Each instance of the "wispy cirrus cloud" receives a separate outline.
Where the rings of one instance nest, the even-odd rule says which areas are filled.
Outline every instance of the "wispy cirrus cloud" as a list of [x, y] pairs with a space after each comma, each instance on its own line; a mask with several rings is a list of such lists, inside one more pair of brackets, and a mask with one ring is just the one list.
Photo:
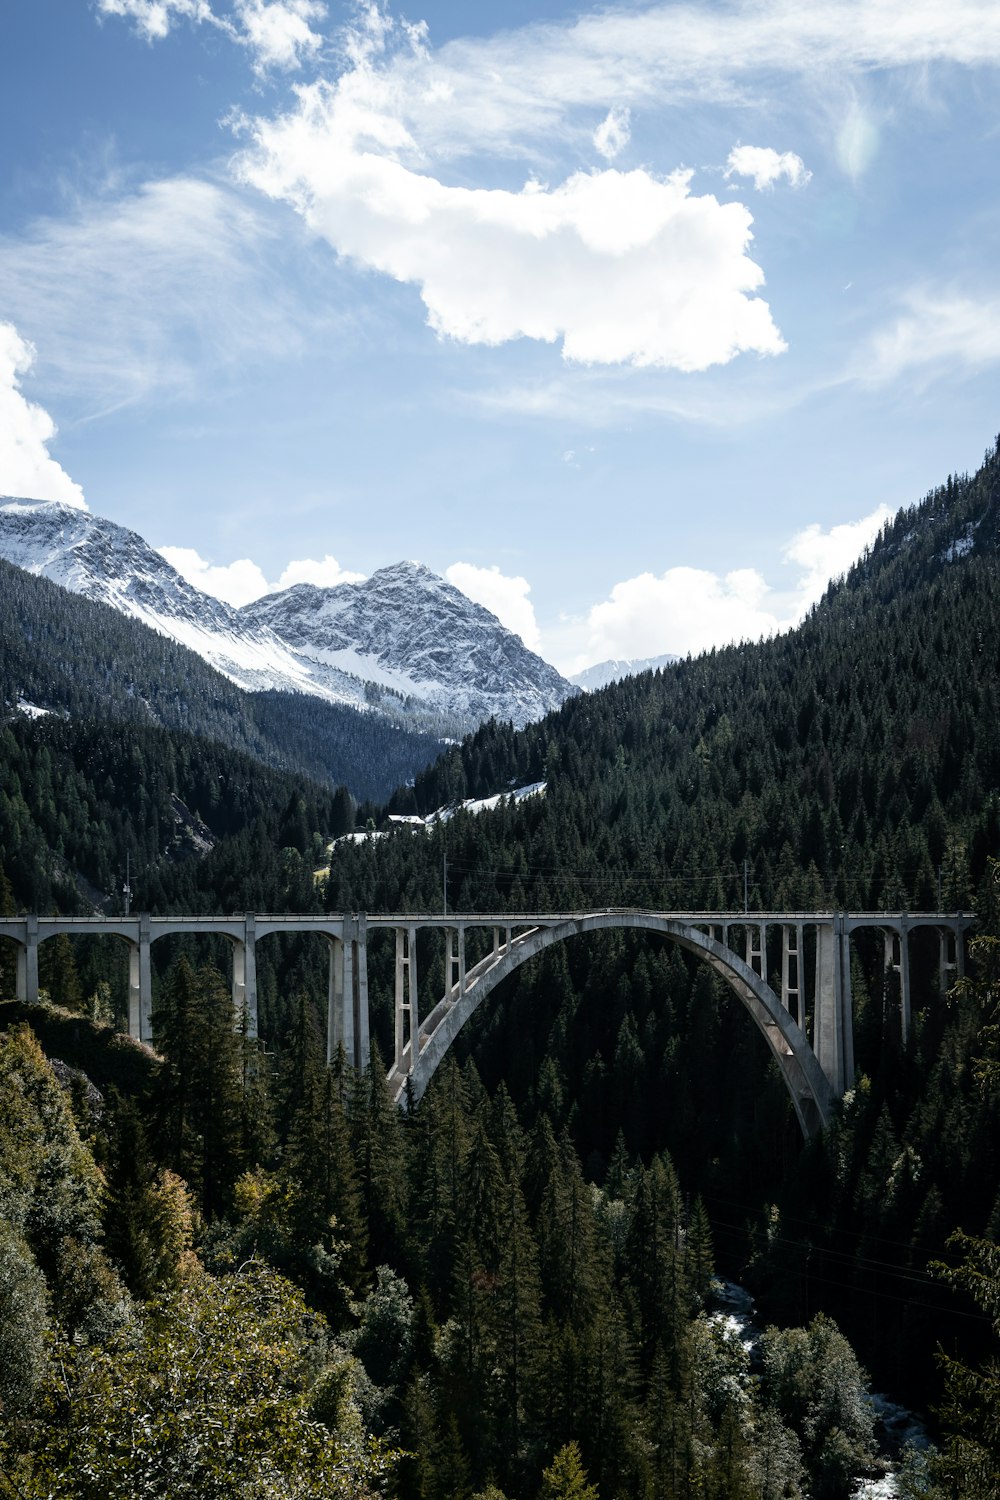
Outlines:
[[915, 288], [902, 297], [897, 315], [874, 332], [852, 364], [851, 375], [858, 383], [878, 387], [905, 376], [920, 385], [949, 370], [971, 374], [1000, 361], [1000, 294], [991, 290], [977, 297], [960, 291]]
[[771, 87], [776, 75], [805, 80], [860, 77], [879, 69], [918, 68], [941, 61], [975, 68], [1000, 61], [1000, 12], [991, 0], [954, 0], [946, 9], [936, 0], [874, 5], [865, 0], [828, 0], [821, 7], [779, 0], [757, 0], [753, 4], [713, 6], [661, 4], [593, 9], [570, 21], [537, 23], [483, 37], [457, 38], [436, 49], [394, 19], [388, 9], [369, 2], [357, 7], [356, 41], [342, 49], [351, 66], [339, 78], [345, 98], [360, 110], [397, 118], [412, 150], [438, 162], [481, 153], [546, 159], [552, 139], [582, 142], [594, 132], [594, 113], [651, 106], [677, 108], [698, 100], [720, 103], [742, 102]]
[[278, 225], [265, 204], [226, 185], [186, 175], [148, 183], [114, 200], [92, 199], [65, 217], [39, 219], [19, 235], [0, 236], [0, 302], [40, 347], [47, 384], [74, 392], [93, 413], [158, 395], [190, 394], [223, 371], [268, 358], [293, 357], [337, 325], [338, 312], [321, 292], [313, 296], [308, 283], [293, 284], [282, 274], [289, 225]]
[[256, 72], [297, 70], [308, 60], [317, 57], [323, 45], [323, 35], [313, 29], [313, 24], [326, 20], [327, 6], [319, 0], [233, 0], [227, 9], [212, 6], [207, 0], [98, 0], [98, 14], [131, 21], [137, 33], [150, 43], [164, 39], [179, 21], [212, 25], [249, 50]]
[[178, 20], [187, 20], [195, 23], [216, 22], [216, 18], [208, 0], [98, 0], [98, 13], [103, 16], [118, 17], [131, 21], [139, 34], [150, 42], [164, 39]]

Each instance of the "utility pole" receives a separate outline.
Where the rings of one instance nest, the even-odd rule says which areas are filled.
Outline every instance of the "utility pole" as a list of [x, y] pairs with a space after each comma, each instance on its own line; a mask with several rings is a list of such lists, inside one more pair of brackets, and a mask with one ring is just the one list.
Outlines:
[[942, 874], [941, 865], [937, 865], [937, 908], [939, 912], [943, 910], [942, 903]]
[[447, 853], [445, 848], [443, 855], [443, 867], [442, 884], [443, 906], [443, 913], [446, 917], [448, 911], [447, 884]]
[[130, 880], [130, 855], [127, 851], [126, 860], [126, 875], [123, 893], [125, 900], [125, 916], [130, 915], [131, 898], [132, 894]]
[[745, 858], [743, 862], [744, 890], [744, 909], [745, 915], [748, 911], [748, 860]]

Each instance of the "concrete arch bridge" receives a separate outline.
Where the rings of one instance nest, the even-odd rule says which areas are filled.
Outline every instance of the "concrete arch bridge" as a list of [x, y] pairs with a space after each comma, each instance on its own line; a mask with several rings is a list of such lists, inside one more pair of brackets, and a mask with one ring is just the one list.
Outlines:
[[[256, 944], [271, 933], [312, 933], [324, 939], [329, 949], [327, 1059], [342, 1045], [354, 1066], [364, 1069], [369, 1061], [368, 942], [372, 935], [388, 930], [395, 934], [394, 1053], [387, 1080], [396, 1102], [419, 1098], [462, 1027], [499, 983], [550, 945], [584, 934], [616, 928], [659, 933], [702, 960], [723, 978], [749, 1012], [775, 1058], [806, 1137], [828, 1122], [835, 1102], [855, 1078], [849, 939], [862, 928], [883, 933], [886, 969], [898, 974], [901, 1035], [906, 1040], [911, 1022], [909, 935], [919, 928], [935, 928], [939, 937], [939, 971], [942, 990], [964, 973], [965, 934], [974, 919], [968, 913], [711, 913], [605, 909], [555, 914], [414, 914], [242, 915], [226, 917], [59, 917], [34, 915], [0, 918], [0, 934], [17, 945], [17, 997], [30, 1003], [38, 999], [38, 947], [59, 934], [117, 936], [129, 944], [129, 1033], [141, 1041], [152, 1041], [151, 946], [163, 936], [182, 934], [222, 935], [233, 945], [232, 1000], [252, 1036], [257, 1034]], [[445, 993], [423, 1016], [418, 1011], [417, 935], [430, 929], [440, 934], [445, 946]]]

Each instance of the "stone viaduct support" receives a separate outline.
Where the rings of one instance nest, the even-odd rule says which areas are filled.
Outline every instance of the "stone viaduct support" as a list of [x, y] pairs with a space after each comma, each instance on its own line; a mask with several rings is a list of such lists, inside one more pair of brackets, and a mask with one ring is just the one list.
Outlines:
[[[367, 945], [372, 932], [391, 931], [395, 938], [394, 1043], [388, 1081], [396, 1101], [418, 1100], [461, 1028], [487, 996], [518, 967], [554, 943], [602, 929], [637, 929], [660, 934], [700, 958], [724, 979], [750, 1013], [780, 1068], [805, 1135], [827, 1123], [834, 1103], [853, 1084], [854, 1072], [850, 945], [852, 933], [865, 928], [883, 932], [886, 973], [898, 976], [901, 1037], [907, 1040], [911, 1022], [909, 936], [916, 928], [934, 928], [939, 934], [939, 973], [942, 990], [963, 974], [965, 933], [973, 919], [966, 913], [662, 913], [631, 909], [539, 915], [419, 914], [245, 915], [228, 917], [154, 917], [143, 914], [118, 918], [25, 916], [0, 919], [0, 932], [17, 946], [17, 995], [29, 1003], [39, 999], [38, 952], [40, 943], [59, 935], [106, 934], [122, 938], [129, 947], [129, 1034], [143, 1042], [153, 1040], [150, 947], [162, 937], [179, 934], [219, 935], [233, 946], [232, 993], [235, 1016], [251, 1037], [257, 1036], [256, 944], [269, 934], [315, 933], [328, 946], [327, 1061], [342, 1047], [353, 1066], [364, 1070], [370, 1058]], [[444, 942], [445, 992], [421, 1018], [417, 962], [418, 933], [436, 930]], [[467, 943], [471, 933], [481, 957], [467, 964]]]
[[256, 950], [258, 940], [275, 932], [317, 933], [329, 946], [327, 1053], [329, 1062], [341, 1043], [350, 1061], [359, 1068], [367, 1066], [369, 1050], [365, 917], [257, 916], [161, 918], [140, 914], [121, 918], [50, 917], [33, 915], [0, 919], [0, 936], [12, 939], [17, 946], [17, 998], [34, 1004], [39, 996], [38, 953], [40, 943], [55, 936], [111, 935], [124, 939], [129, 949], [128, 1033], [141, 1042], [153, 1041], [151, 949], [154, 942], [171, 935], [223, 936], [232, 946], [232, 1000], [238, 1025], [242, 1021], [250, 1038], [258, 1033]]

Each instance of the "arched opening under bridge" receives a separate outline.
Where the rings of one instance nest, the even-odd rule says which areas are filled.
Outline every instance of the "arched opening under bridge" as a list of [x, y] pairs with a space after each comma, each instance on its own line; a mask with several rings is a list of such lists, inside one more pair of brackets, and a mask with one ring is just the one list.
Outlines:
[[413, 1035], [406, 1036], [404, 1026], [397, 1026], [397, 1055], [388, 1076], [391, 1093], [401, 1102], [408, 1096], [418, 1100], [461, 1030], [487, 997], [516, 970], [550, 946], [584, 934], [611, 929], [642, 930], [664, 936], [708, 965], [739, 999], [763, 1037], [780, 1071], [804, 1136], [809, 1137], [829, 1121], [837, 1095], [803, 1029], [757, 970], [712, 934], [691, 923], [659, 915], [635, 912], [606, 912], [565, 919], [543, 927], [534, 927], [515, 935], [508, 928], [503, 943], [495, 937], [494, 948], [465, 972], [459, 953], [449, 960], [459, 971], [440, 1002], [418, 1023], [418, 1052], [413, 1056]]

